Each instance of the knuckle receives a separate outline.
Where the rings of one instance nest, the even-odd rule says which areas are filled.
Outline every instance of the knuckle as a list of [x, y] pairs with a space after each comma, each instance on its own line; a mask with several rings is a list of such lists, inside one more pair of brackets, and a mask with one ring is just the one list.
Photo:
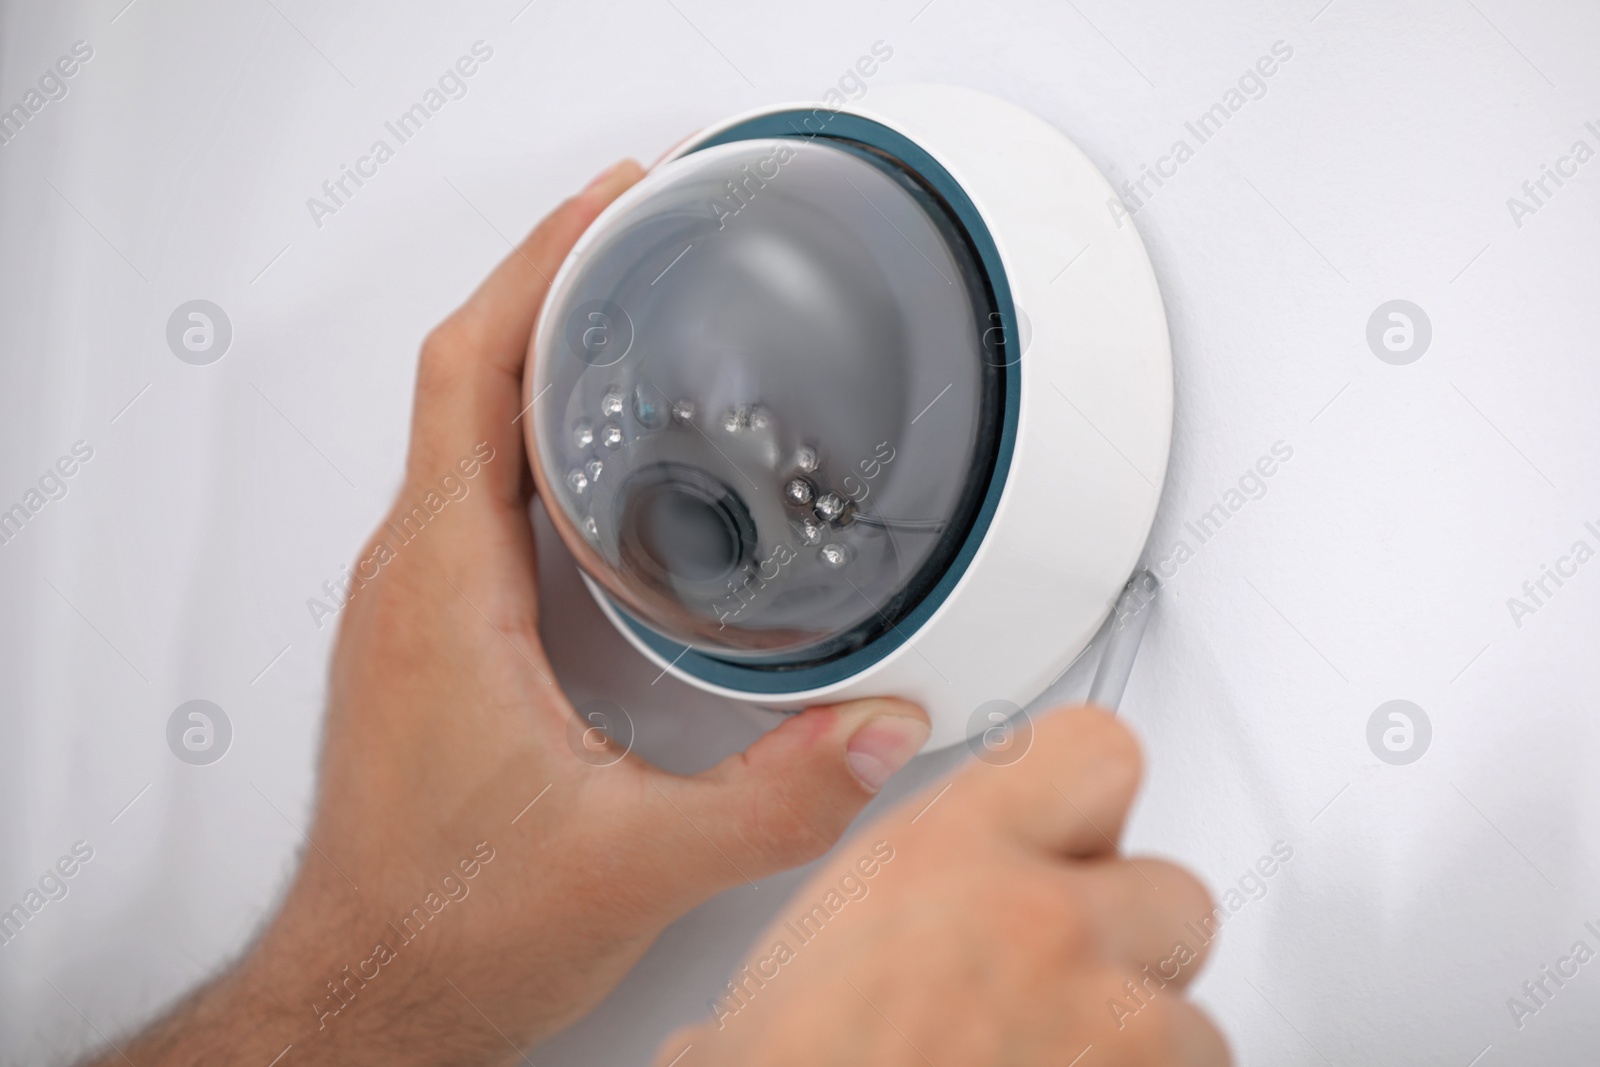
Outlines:
[[1041, 902], [1041, 922], [1035, 929], [1048, 931], [1053, 957], [1070, 961], [1079, 961], [1094, 955], [1103, 937], [1086, 908], [1076, 903], [1063, 908], [1058, 901], [1049, 913], [1044, 913], [1045, 902]]
[[425, 370], [436, 370], [450, 361], [452, 354], [459, 346], [459, 328], [454, 325], [454, 320], [449, 318], [432, 329], [425, 337], [420, 350], [420, 365]]
[[1167, 1062], [1167, 1057], [1177, 1044], [1174, 1022], [1172, 997], [1162, 997], [1158, 995], [1152, 997], [1138, 1010], [1137, 1017], [1131, 1020], [1124, 1033], [1127, 1039], [1152, 1062]]
[[1194, 873], [1183, 867], [1165, 860], [1139, 858], [1136, 863], [1158, 886], [1161, 892], [1174, 894], [1179, 900], [1182, 913], [1189, 918], [1206, 915], [1214, 910], [1215, 901], [1209, 890]]
[[1232, 1064], [1225, 1037], [1206, 1014], [1183, 997], [1181, 990], [1140, 983], [1146, 976], [1130, 969], [1105, 971], [1096, 983], [1109, 994], [1107, 1016], [1101, 1016], [1102, 1038], [1109, 1049], [1114, 1049], [1119, 1062], [1146, 1063], [1195, 1062]]
[[810, 810], [780, 792], [772, 792], [763, 801], [749, 807], [741, 829], [744, 846], [765, 865], [773, 868], [795, 866], [820, 857], [832, 847], [837, 836], [830, 824], [825, 825], [820, 811]]
[[1225, 1054], [1226, 1044], [1217, 1028], [1203, 1012], [1178, 995], [1167, 999], [1152, 1001], [1150, 1007], [1149, 1047], [1165, 1062], [1204, 1059], [1208, 1062], [1217, 1062], [1210, 1056], [1196, 1056], [1201, 1050], [1220, 1049]]
[[458, 308], [432, 329], [424, 340], [424, 350], [432, 350], [437, 357], [453, 358], [471, 350], [479, 341], [481, 332], [477, 327], [475, 318], [467, 308]]
[[447, 386], [455, 379], [463, 362], [479, 343], [479, 331], [472, 319], [461, 311], [457, 311], [434, 328], [424, 339], [419, 356], [419, 388]]
[[1045, 976], [1079, 966], [1096, 955], [1101, 937], [1091, 912], [1069, 881], [1010, 870], [1005, 880], [992, 890], [996, 907], [989, 911], [990, 935], [1012, 952], [1035, 959]]
[[1104, 710], [1085, 705], [1066, 709], [1054, 716], [1060, 723], [1054, 736], [1056, 743], [1073, 754], [1077, 763], [1094, 768], [1096, 775], [1110, 787], [1132, 793], [1143, 776], [1144, 759], [1141, 747], [1133, 732], [1121, 721]]
[[1094, 712], [1086, 717], [1090, 741], [1102, 765], [1121, 771], [1132, 781], [1137, 782], [1143, 773], [1144, 759], [1141, 747], [1136, 737], [1126, 725], [1114, 717], [1100, 712]]
[[[1208, 1013], [1186, 1000], [1176, 1002], [1175, 1009], [1183, 1018], [1181, 1043], [1191, 1058], [1217, 1064], [1221, 1067], [1229, 1067], [1234, 1061], [1226, 1036]], [[1201, 1055], [1195, 1055], [1195, 1050], [1201, 1050]]]
[[1101, 1047], [1115, 1064], [1151, 1064], [1174, 1062], [1164, 1054], [1163, 1038], [1164, 1030], [1159, 1020], [1166, 998], [1139, 983], [1140, 973], [1123, 966], [1094, 966], [1082, 970], [1070, 983], [1071, 1000], [1090, 1008], [1080, 1020], [1082, 1036], [1093, 1039], [1092, 1044]]

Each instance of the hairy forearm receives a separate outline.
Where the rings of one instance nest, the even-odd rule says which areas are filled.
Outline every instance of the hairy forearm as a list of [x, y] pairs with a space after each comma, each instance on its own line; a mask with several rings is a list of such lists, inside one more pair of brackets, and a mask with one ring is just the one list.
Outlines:
[[283, 916], [240, 961], [188, 996], [136, 1036], [115, 1041], [80, 1067], [194, 1067], [219, 1063], [285, 1067], [308, 1065], [385, 1065], [488, 1064], [515, 1056], [515, 1050], [487, 1028], [439, 972], [426, 944], [410, 945], [372, 980], [363, 980], [357, 971], [372, 952], [369, 942], [392, 938], [380, 923], [350, 913], [333, 922], [310, 923], [294, 916]]
[[111, 1048], [85, 1062], [81, 1067], [124, 1067], [129, 1063], [142, 1067], [193, 1067], [216, 1062], [269, 1064], [293, 1042], [285, 1036], [296, 1029], [285, 1011], [255, 989], [246, 964], [231, 970], [192, 993], [151, 1026], [133, 1038], [111, 1042]]

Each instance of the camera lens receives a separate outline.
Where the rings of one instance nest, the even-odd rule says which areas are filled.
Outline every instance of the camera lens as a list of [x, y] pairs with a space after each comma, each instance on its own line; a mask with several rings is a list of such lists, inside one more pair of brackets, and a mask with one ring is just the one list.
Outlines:
[[640, 471], [631, 477], [621, 493], [620, 548], [622, 559], [664, 591], [720, 585], [750, 559], [756, 533], [747, 508], [735, 492], [717, 479], [689, 466], [660, 464]]
[[710, 146], [659, 167], [600, 218], [555, 282], [534, 344], [530, 446], [544, 502], [558, 531], [604, 594], [641, 624], [706, 654], [745, 666], [781, 670], [826, 662], [874, 640], [905, 617], [945, 573], [971, 527], [995, 465], [1006, 362], [992, 358], [994, 299], [966, 236], [948, 208], [901, 162], [852, 142], [780, 137]]

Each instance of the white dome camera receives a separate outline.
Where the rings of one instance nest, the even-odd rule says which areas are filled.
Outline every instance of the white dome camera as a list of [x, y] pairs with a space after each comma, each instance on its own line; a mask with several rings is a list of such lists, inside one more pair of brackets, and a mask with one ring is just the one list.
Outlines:
[[1103, 176], [1062, 134], [1026, 111], [979, 93], [945, 86], [883, 88], [839, 110], [787, 105], [748, 113], [694, 135], [599, 215], [554, 278], [529, 352], [527, 441], [540, 497], [603, 610], [639, 652], [673, 675], [710, 692], [780, 711], [883, 694], [921, 703], [933, 720], [929, 748], [954, 744], [992, 724], [982, 709], [1030, 702], [1086, 648], [1127, 582], [1149, 534], [1167, 464], [1173, 410], [1170, 347], [1159, 290], [1140, 239]]

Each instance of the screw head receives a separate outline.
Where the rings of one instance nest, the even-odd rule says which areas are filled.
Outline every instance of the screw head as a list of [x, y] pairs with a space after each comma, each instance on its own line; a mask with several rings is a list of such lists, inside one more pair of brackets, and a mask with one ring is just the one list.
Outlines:
[[815, 509], [817, 516], [827, 522], [833, 522], [841, 516], [845, 508], [845, 502], [837, 494], [829, 492], [823, 494], [816, 499]]
[[814, 494], [813, 488], [810, 482], [803, 478], [793, 478], [788, 481], [784, 488], [784, 496], [791, 505], [802, 506], [811, 502]]

